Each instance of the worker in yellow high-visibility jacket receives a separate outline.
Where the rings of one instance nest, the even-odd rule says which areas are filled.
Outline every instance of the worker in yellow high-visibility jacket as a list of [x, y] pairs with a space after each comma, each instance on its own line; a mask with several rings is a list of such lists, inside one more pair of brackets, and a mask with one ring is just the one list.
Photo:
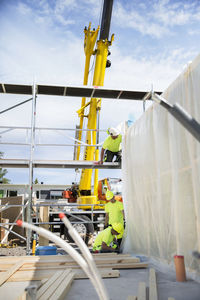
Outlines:
[[[125, 218], [124, 214], [124, 210], [123, 203], [119, 201], [116, 200], [112, 191], [108, 190], [107, 190], [106, 194], [106, 198], [109, 202], [105, 204], [105, 210], [106, 214], [105, 219], [105, 227], [109, 226], [107, 225], [111, 225], [111, 227], [114, 223], [118, 223], [122, 224], [124, 230], [124, 218]], [[117, 236], [117, 238], [119, 246], [120, 246], [122, 239], [123, 233], [121, 233], [121, 234]]]
[[104, 160], [106, 162], [112, 162], [114, 157], [116, 157], [115, 160], [115, 162], [121, 162], [121, 148], [122, 136], [117, 129], [113, 128], [109, 128], [108, 131], [109, 135], [104, 142], [102, 146], [100, 157], [100, 162], [99, 160], [98, 164], [103, 164]]
[[114, 243], [115, 237], [116, 236], [120, 234], [123, 234], [123, 227], [121, 223], [114, 223], [113, 225], [105, 229], [98, 234], [95, 240], [93, 247], [93, 252], [112, 252], [119, 251], [116, 244]]

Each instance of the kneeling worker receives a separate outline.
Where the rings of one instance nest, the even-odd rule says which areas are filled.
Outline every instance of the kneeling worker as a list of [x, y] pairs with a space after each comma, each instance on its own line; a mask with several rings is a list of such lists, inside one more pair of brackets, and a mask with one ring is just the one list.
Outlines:
[[116, 252], [117, 249], [118, 251], [116, 244], [111, 245], [115, 239], [115, 235], [116, 236], [120, 234], [123, 234], [123, 225], [120, 223], [116, 223], [111, 226], [113, 227], [109, 227], [100, 232], [97, 236], [94, 243], [93, 247], [93, 251], [96, 252]]

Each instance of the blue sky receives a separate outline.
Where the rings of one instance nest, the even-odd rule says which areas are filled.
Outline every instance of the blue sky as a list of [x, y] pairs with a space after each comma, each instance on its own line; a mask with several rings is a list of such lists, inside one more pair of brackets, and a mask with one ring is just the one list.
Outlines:
[[[83, 29], [92, 21], [92, 27], [96, 28], [100, 23], [100, 17], [103, 0], [90, 0], [0, 0], [0, 83], [22, 83], [32, 84], [34, 80], [36, 83], [70, 85], [82, 85], [84, 68], [84, 57], [83, 44], [84, 38]], [[104, 87], [112, 88], [150, 91], [152, 84], [155, 90], [165, 90], [182, 71], [185, 66], [196, 57], [199, 52], [200, 30], [200, 1], [170, 1], [164, 0], [158, 1], [114, 0], [112, 20], [110, 34], [115, 33], [115, 39], [110, 49], [112, 66], [106, 72]], [[72, 98], [38, 97], [36, 126], [74, 128], [78, 121], [76, 110], [80, 108], [81, 99]], [[114, 126], [128, 119], [136, 120], [142, 113], [142, 103], [136, 102], [103, 100], [101, 115], [101, 128], [105, 129], [110, 126]], [[1, 115], [0, 126], [30, 126], [31, 106], [30, 103]], [[46, 183], [58, 183], [67, 184], [75, 179], [74, 170], [38, 170], [34, 171], [34, 177]], [[42, 148], [36, 150], [35, 157], [39, 159], [72, 159], [72, 149], [57, 147], [52, 149]], [[20, 146], [10, 147], [1, 145], [1, 149], [7, 158], [27, 158], [29, 154], [29, 148]], [[8, 176], [12, 183], [28, 183], [28, 170], [9, 169]], [[1, 141], [23, 141], [28, 140], [28, 133], [19, 131], [12, 131], [6, 134], [1, 134]], [[26, 96], [15, 96], [1, 95], [0, 110], [4, 109], [26, 99]], [[57, 142], [61, 141], [70, 142], [66, 135], [51, 133], [42, 133], [36, 138], [42, 142], [51, 141]], [[120, 171], [100, 171], [100, 177], [111, 176], [116, 177], [120, 176]], [[89, 82], [92, 82], [92, 70]], [[106, 137], [102, 134], [101, 141]]]

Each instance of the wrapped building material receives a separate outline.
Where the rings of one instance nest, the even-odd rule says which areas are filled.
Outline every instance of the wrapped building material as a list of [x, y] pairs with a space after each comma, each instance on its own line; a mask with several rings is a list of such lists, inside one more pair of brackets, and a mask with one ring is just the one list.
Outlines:
[[[186, 267], [190, 268], [200, 273], [200, 265], [198, 261], [193, 258], [191, 252], [194, 250], [200, 250], [200, 143], [171, 115], [162, 107], [155, 102], [144, 114], [141, 118], [134, 123], [127, 131], [123, 149], [123, 166], [124, 200], [127, 222], [127, 235], [124, 247], [124, 251], [132, 251], [157, 258], [163, 261], [172, 262], [174, 254], [184, 255]], [[200, 54], [168, 88], [162, 95], [171, 104], [178, 103], [200, 123]]]

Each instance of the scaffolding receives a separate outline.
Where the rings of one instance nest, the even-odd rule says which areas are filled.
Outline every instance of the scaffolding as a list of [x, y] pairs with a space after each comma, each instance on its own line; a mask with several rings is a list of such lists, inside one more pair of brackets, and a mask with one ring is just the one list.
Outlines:
[[[0, 114], [4, 113], [25, 103], [32, 101], [31, 123], [31, 127], [1, 126], [2, 131], [1, 134], [16, 129], [30, 130], [30, 143], [15, 143], [11, 142], [7, 143], [2, 143], [0, 144], [13, 145], [21, 145], [30, 147], [30, 155], [29, 159], [17, 159], [13, 158], [9, 159], [0, 159], [0, 167], [5, 168], [29, 168], [29, 183], [27, 187], [28, 197], [26, 204], [22, 209], [21, 212], [24, 218], [24, 211], [27, 210], [26, 214], [27, 222], [31, 224], [32, 218], [31, 213], [33, 206], [33, 168], [73, 168], [77, 169], [81, 168], [86, 169], [117, 169], [121, 168], [120, 163], [105, 163], [102, 165], [98, 165], [91, 161], [83, 161], [45, 160], [34, 160], [34, 153], [35, 147], [46, 146], [50, 147], [53, 146], [73, 146], [75, 150], [79, 146], [90, 146], [92, 147], [100, 145], [88, 145], [74, 138], [74, 144], [47, 144], [35, 143], [36, 130], [53, 130], [60, 131], [73, 130], [78, 133], [78, 128], [74, 129], [56, 128], [40, 128], [36, 127], [36, 101], [37, 95], [43, 95], [66, 96], [75, 97], [79, 96], [83, 97], [87, 97], [119, 99], [138, 99], [142, 100], [145, 94], [144, 92], [132, 92], [113, 90], [109, 90], [97, 87], [87, 88], [89, 87], [70, 87], [35, 85], [37, 84], [29, 85], [0, 84], [0, 93], [29, 95], [33, 96], [26, 100], [0, 112]], [[29, 230], [27, 232], [27, 254], [30, 254], [31, 234]], [[14, 225], [13, 223], [7, 223], [11, 226], [7, 233], [11, 232]], [[35, 223], [42, 225], [47, 224], [38, 222], [38, 217]], [[1, 209], [8, 209], [9, 205], [6, 208], [1, 206]], [[92, 221], [94, 211], [92, 206]], [[51, 221], [47, 223], [51, 226]], [[38, 212], [38, 204], [36, 207]], [[100, 129], [95, 131], [101, 131]], [[0, 226], [4, 226], [1, 223]], [[81, 129], [83, 131], [87, 131], [82, 129]]]
[[[121, 167], [118, 163], [105, 163], [102, 165], [97, 165], [92, 161], [54, 161], [34, 160], [33, 155], [35, 146], [55, 146], [55, 144], [35, 144], [35, 133], [37, 129], [43, 129], [47, 130], [47, 128], [36, 128], [35, 124], [36, 110], [36, 98], [38, 94], [45, 95], [64, 96], [77, 97], [104, 98], [120, 100], [139, 100], [143, 101], [143, 106], [148, 99], [156, 102], [163, 107], [174, 117], [200, 142], [200, 124], [178, 105], [172, 105], [160, 96], [161, 92], [154, 92], [130, 91], [107, 89], [96, 87], [79, 87], [57, 86], [38, 85], [34, 84], [33, 86], [29, 85], [0, 84], [0, 93], [17, 94], [32, 94], [32, 98], [29, 99], [10, 108], [0, 112], [0, 114], [32, 100], [32, 113], [31, 126], [29, 129], [31, 132], [31, 140], [29, 144], [27, 144], [30, 148], [30, 159], [0, 159], [0, 167], [3, 167], [29, 168], [29, 180], [28, 191], [29, 197], [26, 205], [27, 209], [27, 221], [31, 223], [31, 218], [33, 183], [33, 168], [84, 168], [94, 168], [102, 169], [109, 168], [116, 169]], [[30, 253], [30, 244], [31, 238], [30, 231], [28, 231], [27, 238], [27, 253]], [[75, 144], [71, 145], [75, 148], [79, 146], [85, 146], [85, 144], [75, 139]], [[3, 126], [4, 132], [14, 129], [14, 128]], [[57, 144], [57, 146], [70, 146], [67, 144]], [[54, 130], [67, 130], [63, 128], [54, 128]], [[92, 146], [100, 146], [98, 145], [89, 145]], [[80, 129], [76, 128], [76, 132]], [[16, 143], [8, 143], [12, 145]]]
[[[32, 214], [30, 223], [32, 223], [32, 219], [35, 219], [34, 224], [39, 226], [48, 225], [48, 227], [53, 226], [59, 226], [64, 224], [60, 221], [50, 221], [46, 222], [40, 221], [39, 212], [41, 207], [47, 207], [51, 209], [49, 213], [50, 218], [53, 214], [59, 215], [59, 213], [65, 213], [68, 217], [72, 217], [76, 220], [71, 222], [73, 224], [87, 224], [89, 223], [94, 224], [98, 224], [101, 228], [101, 224], [104, 219], [95, 221], [93, 216], [97, 213], [94, 208], [95, 204], [91, 206], [91, 211], [86, 212], [91, 215], [91, 220], [90, 222], [82, 218], [71, 213], [71, 209], [76, 209], [81, 207], [88, 206], [86, 204], [68, 203], [55, 203], [55, 201], [47, 201], [43, 202], [41, 201], [38, 203], [32, 204], [32, 208], [34, 208], [35, 212], [35, 218]], [[1, 240], [0, 244], [4, 245], [7, 238], [10, 233], [14, 234], [16, 236], [22, 240], [26, 242], [27, 250], [27, 254], [30, 254], [30, 245], [29, 236], [26, 238], [13, 230], [13, 227], [16, 226], [16, 222], [20, 217], [24, 221], [26, 218], [26, 209], [28, 206], [29, 200], [28, 198], [24, 200], [24, 204], [13, 205], [5, 204], [0, 204], [0, 213], [9, 209], [18, 207], [22, 208], [15, 218], [16, 219], [12, 222], [0, 223], [0, 227], [6, 230], [7, 232]], [[97, 212], [103, 216], [106, 213], [103, 209], [103, 204], [99, 204], [99, 206], [102, 206], [102, 210]], [[79, 211], [79, 215], [86, 213], [84, 211]]]

